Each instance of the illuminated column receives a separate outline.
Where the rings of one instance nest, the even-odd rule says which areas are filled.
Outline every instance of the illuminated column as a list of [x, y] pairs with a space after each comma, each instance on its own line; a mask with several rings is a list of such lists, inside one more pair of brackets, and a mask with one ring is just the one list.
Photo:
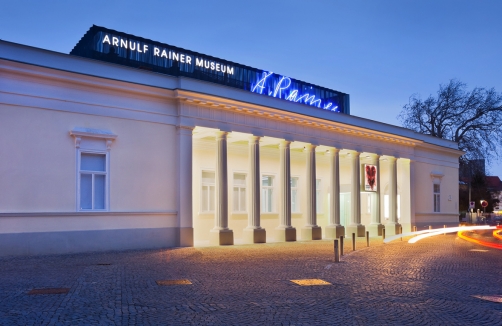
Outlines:
[[308, 144], [306, 147], [307, 159], [306, 164], [306, 168], [307, 204], [307, 218], [306, 225], [302, 229], [302, 240], [317, 240], [322, 239], [322, 230], [317, 224], [316, 199], [316, 168], [315, 151], [316, 145]]
[[233, 245], [233, 231], [228, 228], [228, 182], [227, 159], [227, 140], [228, 132], [222, 131], [218, 131], [216, 134], [217, 149], [216, 162], [216, 201], [215, 226], [211, 231], [211, 244], [218, 245]]
[[178, 146], [177, 152], [178, 166], [178, 188], [179, 190], [178, 199], [179, 233], [179, 247], [194, 246], [193, 237], [192, 194], [192, 137], [193, 127], [183, 126], [178, 126], [177, 130]]
[[381, 174], [380, 165], [380, 155], [376, 154], [375, 159], [374, 165], [376, 166], [376, 185], [377, 189], [373, 196], [374, 200], [373, 199], [372, 216], [371, 223], [368, 227], [368, 232], [369, 230], [371, 236], [381, 236], [384, 226], [381, 222], [381, 207], [380, 203], [381, 197], [380, 195], [381, 191], [381, 182], [380, 178]]
[[330, 205], [329, 220], [329, 224], [326, 228], [326, 238], [337, 238], [341, 236], [345, 235], [345, 228], [340, 223], [340, 189], [339, 166], [339, 149], [334, 148], [329, 150], [328, 154], [330, 157], [330, 180], [329, 178], [330, 186]]
[[296, 229], [291, 226], [291, 178], [290, 155], [290, 147], [291, 141], [284, 140], [279, 144], [280, 158], [280, 205], [279, 209], [280, 217], [280, 224], [276, 229], [276, 241], [296, 241]]
[[390, 235], [394, 235], [399, 233], [400, 229], [400, 225], [397, 220], [397, 163], [397, 159], [394, 157], [388, 157], [389, 169], [389, 221], [385, 224], [386, 234]]
[[266, 231], [260, 225], [260, 188], [261, 184], [260, 165], [260, 137], [256, 136], [251, 136], [249, 142], [249, 197], [249, 204], [248, 227], [244, 229], [243, 235], [245, 243], [266, 243]]
[[351, 199], [351, 220], [350, 224], [346, 229], [348, 235], [355, 233], [357, 237], [365, 237], [365, 226], [361, 224], [360, 195], [360, 187], [361, 183], [360, 172], [360, 153], [354, 150], [351, 154], [352, 166]]

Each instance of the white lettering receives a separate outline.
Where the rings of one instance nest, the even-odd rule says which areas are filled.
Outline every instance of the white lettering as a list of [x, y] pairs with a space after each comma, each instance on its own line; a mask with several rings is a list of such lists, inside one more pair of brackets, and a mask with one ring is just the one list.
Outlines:
[[[286, 77], [282, 77], [279, 82], [276, 86], [273, 95], [273, 97], [277, 97], [276, 96], [279, 95], [278, 97], [281, 98], [281, 91], [287, 89], [291, 84], [291, 79]], [[283, 85], [283, 81], [287, 83], [287, 85]]]
[[216, 71], [220, 71], [220, 65], [218, 62], [216, 65]]
[[105, 36], [102, 43], [108, 42], [106, 43], [111, 44], [109, 39], [108, 35], [105, 35]]
[[226, 66], [225, 65], [221, 65], [221, 70], [224, 74], [226, 71]]
[[148, 50], [148, 45], [144, 44], [143, 47], [143, 51], [145, 54]]
[[164, 58], [168, 59], [168, 57], [167, 53], [165, 49], [163, 49], [161, 56], [162, 57], [166, 57]]
[[[129, 47], [131, 51], [132, 49], [132, 51], [136, 50], [136, 43], [134, 42], [129, 41]], [[133, 46], [134, 44], [134, 48]]]
[[154, 47], [154, 56], [159, 56], [160, 52], [160, 49], [156, 47]]
[[234, 73], [234, 68], [232, 67], [227, 66], [227, 73], [233, 75]]
[[171, 59], [171, 51], [169, 51], [169, 59]]
[[186, 58], [186, 62], [187, 64], [191, 64], [191, 57], [187, 55]]
[[203, 66], [203, 59], [196, 58], [196, 66], [204, 67]]
[[298, 92], [297, 90], [293, 90], [290, 94], [286, 99], [287, 100], [293, 101], [296, 102], [296, 97], [297, 99]]
[[139, 41], [137, 44], [137, 50], [139, 53], [143, 53], [141, 50]]
[[120, 46], [125, 48], [127, 49], [128, 47], [127, 40], [125, 40], [121, 39], [120, 42]]
[[183, 64], [185, 61], [185, 55], [184, 54], [180, 54], [180, 60]]
[[206, 60], [204, 60], [204, 66], [206, 69], [210, 68], [210, 62]]
[[116, 37], [112, 37], [112, 45], [117, 46], [119, 46], [118, 42], [119, 42], [118, 38]]
[[180, 61], [179, 60], [179, 54], [174, 52], [172, 52], [172, 60]]
[[211, 62], [211, 70], [214, 70], [215, 69], [215, 65], [214, 62]]

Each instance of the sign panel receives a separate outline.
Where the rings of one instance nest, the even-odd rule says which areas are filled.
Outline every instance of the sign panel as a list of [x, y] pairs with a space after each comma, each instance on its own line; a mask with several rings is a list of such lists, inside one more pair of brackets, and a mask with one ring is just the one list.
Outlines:
[[377, 191], [377, 182], [378, 174], [377, 167], [374, 165], [365, 164], [364, 167], [364, 171], [365, 175], [364, 182], [365, 182], [364, 187], [365, 191], [373, 191], [371, 192]]
[[70, 54], [157, 72], [175, 76], [182, 76], [211, 82], [281, 99], [287, 101], [308, 105], [313, 109], [321, 109], [329, 111], [350, 114], [349, 95], [341, 92], [308, 83], [268, 71], [258, 69], [177, 47], [98, 26], [93, 26], [76, 45]]
[[488, 202], [484, 200], [481, 201], [481, 206], [485, 208], [486, 207], [488, 206]]
[[471, 209], [475, 208], [475, 202], [474, 201], [470, 201], [469, 208], [470, 209]]

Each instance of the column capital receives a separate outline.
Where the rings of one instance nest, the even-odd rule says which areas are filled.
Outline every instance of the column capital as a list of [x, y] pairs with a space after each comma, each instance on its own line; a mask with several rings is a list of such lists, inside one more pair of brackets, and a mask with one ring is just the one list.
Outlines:
[[315, 151], [315, 150], [318, 145], [311, 144], [307, 144], [305, 147], [305, 148], [307, 152], [311, 152]]
[[279, 143], [280, 146], [283, 147], [287, 147], [289, 148], [292, 141], [288, 140], [281, 140]]
[[229, 132], [225, 131], [216, 131], [215, 134], [216, 134], [216, 138], [219, 139], [227, 139]]
[[259, 142], [261, 138], [261, 136], [259, 136], [251, 135], [249, 138], [249, 142], [252, 143], [259, 143]]
[[337, 154], [341, 151], [340, 150], [339, 148], [333, 148], [335, 147], [331, 148], [327, 151], [328, 155], [332, 155]]

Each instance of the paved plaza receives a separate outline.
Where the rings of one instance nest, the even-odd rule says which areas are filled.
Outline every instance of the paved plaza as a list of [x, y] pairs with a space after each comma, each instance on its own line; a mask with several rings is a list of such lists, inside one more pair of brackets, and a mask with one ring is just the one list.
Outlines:
[[[339, 263], [333, 263], [333, 241], [321, 241], [159, 250], [118, 252], [0, 259], [0, 325], [491, 325], [502, 325], [502, 304], [479, 299], [474, 295], [491, 296], [502, 295], [502, 250], [486, 248], [464, 241], [453, 234], [426, 239], [412, 245], [400, 240], [384, 245], [379, 238], [371, 239], [371, 246], [366, 248], [365, 238], [358, 239], [358, 250], [353, 253], [349, 239], [345, 243], [345, 254]], [[320, 279], [332, 285], [301, 286], [289, 281], [300, 279]], [[29, 294], [33, 289], [62, 288], [62, 294]], [[158, 285], [157, 281], [181, 280], [185, 279], [193, 284], [171, 285]]]

